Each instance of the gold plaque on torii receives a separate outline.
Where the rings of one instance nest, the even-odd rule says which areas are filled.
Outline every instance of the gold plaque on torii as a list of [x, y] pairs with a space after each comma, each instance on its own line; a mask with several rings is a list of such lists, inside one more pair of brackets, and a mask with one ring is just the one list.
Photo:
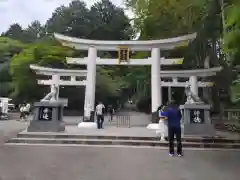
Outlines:
[[126, 63], [127, 62], [128, 64], [130, 57], [129, 58], [130, 54], [130, 50], [129, 47], [125, 46], [120, 46], [119, 49], [118, 54], [119, 64], [124, 63], [122, 62]]

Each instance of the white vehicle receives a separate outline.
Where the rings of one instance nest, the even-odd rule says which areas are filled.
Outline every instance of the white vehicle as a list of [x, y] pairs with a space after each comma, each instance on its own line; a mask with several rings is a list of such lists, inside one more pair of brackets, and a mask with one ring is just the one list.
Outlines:
[[14, 111], [15, 109], [15, 104], [9, 103], [8, 106], [8, 111]]
[[6, 97], [0, 97], [0, 119], [4, 119], [4, 120], [8, 119], [8, 109], [9, 101], [12, 100]]

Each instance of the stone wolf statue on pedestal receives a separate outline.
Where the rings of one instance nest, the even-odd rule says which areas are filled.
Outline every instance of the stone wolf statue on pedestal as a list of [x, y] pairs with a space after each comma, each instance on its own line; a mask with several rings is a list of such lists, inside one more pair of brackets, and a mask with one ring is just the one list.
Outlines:
[[185, 93], [187, 97], [187, 99], [185, 103], [186, 104], [194, 104], [192, 103], [197, 104], [203, 104], [204, 102], [196, 95], [191, 91], [191, 87], [189, 83], [185, 88]]
[[56, 85], [52, 85], [51, 90], [51, 92], [46, 95], [41, 101], [57, 101], [58, 99], [58, 88], [60, 88]]

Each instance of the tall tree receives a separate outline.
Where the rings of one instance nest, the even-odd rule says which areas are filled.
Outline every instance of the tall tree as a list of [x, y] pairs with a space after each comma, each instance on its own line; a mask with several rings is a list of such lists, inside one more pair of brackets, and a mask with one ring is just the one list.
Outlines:
[[117, 7], [108, 0], [103, 0], [94, 4], [89, 10], [84, 2], [76, 0], [74, 0], [67, 6], [62, 6], [56, 9], [52, 15], [52, 17], [47, 21], [46, 26], [46, 32], [51, 33], [56, 32], [65, 34], [70, 36], [82, 38], [113, 40], [130, 39], [132, 35], [132, 31], [130, 23], [122, 8]]
[[45, 35], [45, 31], [44, 27], [42, 27], [41, 23], [37, 20], [36, 20], [32, 22], [24, 31], [26, 38], [27, 41], [29, 42], [33, 42], [37, 40], [38, 39], [39, 39]]
[[8, 96], [10, 91], [11, 91], [11, 81], [12, 79], [9, 73], [9, 68], [11, 60], [11, 58], [21, 52], [25, 46], [25, 45], [19, 42], [20, 41], [13, 40], [9, 38], [4, 37], [0, 37], [0, 96]]
[[176, 0], [126, 0], [127, 6], [135, 12], [135, 26], [141, 33], [141, 38], [143, 39], [166, 38], [190, 33], [191, 32], [195, 32], [199, 27], [201, 23], [202, 15], [204, 13], [205, 7], [207, 0], [197, 1], [199, 0], [180, 0], [182, 1]]
[[21, 26], [17, 23], [15, 23], [11, 25], [10, 26], [6, 32], [2, 33], [2, 36], [8, 37], [12, 39], [17, 40], [24, 41], [24, 31]]
[[71, 56], [72, 51], [67, 48], [59, 46], [43, 43], [37, 43], [39, 44], [34, 44], [26, 48], [20, 53], [12, 58], [10, 66], [10, 71], [12, 78], [13, 86], [14, 90], [11, 96], [21, 101], [25, 100], [36, 100], [42, 97], [44, 93], [41, 93], [41, 89], [39, 90], [36, 79], [37, 79], [36, 75], [31, 71], [30, 66], [32, 64], [37, 64], [41, 66], [46, 66], [60, 68], [68, 68], [65, 64], [65, 56]]
[[104, 0], [97, 2], [91, 7], [90, 12], [91, 30], [87, 37], [92, 39], [107, 40], [128, 40], [132, 38], [133, 33], [130, 21], [126, 15], [125, 14], [123, 9], [116, 6], [110, 1], [108, 0]]
[[53, 13], [51, 18], [47, 21], [46, 26], [46, 32], [51, 33], [52, 33], [56, 32], [65, 34], [70, 36], [77, 37], [81, 38], [86, 37], [90, 29], [89, 28], [89, 11], [85, 3], [81, 1], [75, 0], [68, 5], [70, 6], [62, 6], [56, 9]]
[[240, 6], [240, 2], [238, 1], [233, 0], [227, 3], [225, 10], [226, 16], [226, 17], [224, 25], [225, 25], [224, 42], [225, 53], [227, 54], [226, 59], [226, 63], [228, 64], [228, 68], [231, 70], [235, 69], [235, 71], [231, 71], [231, 78], [228, 82], [231, 84], [230, 88], [230, 92], [231, 102], [238, 103], [239, 105], [240, 99], [240, 76], [238, 75], [240, 62], [239, 60], [240, 56], [240, 47], [239, 43], [240, 37], [240, 14], [239, 10]]

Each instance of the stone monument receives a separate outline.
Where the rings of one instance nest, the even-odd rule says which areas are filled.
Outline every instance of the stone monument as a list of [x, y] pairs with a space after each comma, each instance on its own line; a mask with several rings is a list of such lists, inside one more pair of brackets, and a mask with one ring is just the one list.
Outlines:
[[63, 120], [63, 113], [64, 103], [60, 101], [58, 101], [58, 90], [59, 86], [53, 85], [51, 87], [51, 92], [46, 95], [40, 102], [36, 102], [34, 105], [34, 111], [33, 120], [31, 121], [27, 131], [32, 132], [58, 132], [63, 131], [65, 130], [65, 126], [62, 120]]
[[210, 136], [214, 136], [216, 133], [215, 129], [212, 123], [210, 115], [210, 105], [206, 104], [196, 95], [191, 91], [190, 85], [185, 86], [185, 91], [187, 98], [185, 104], [180, 106], [182, 113], [184, 128], [183, 129], [184, 135], [193, 135]]

